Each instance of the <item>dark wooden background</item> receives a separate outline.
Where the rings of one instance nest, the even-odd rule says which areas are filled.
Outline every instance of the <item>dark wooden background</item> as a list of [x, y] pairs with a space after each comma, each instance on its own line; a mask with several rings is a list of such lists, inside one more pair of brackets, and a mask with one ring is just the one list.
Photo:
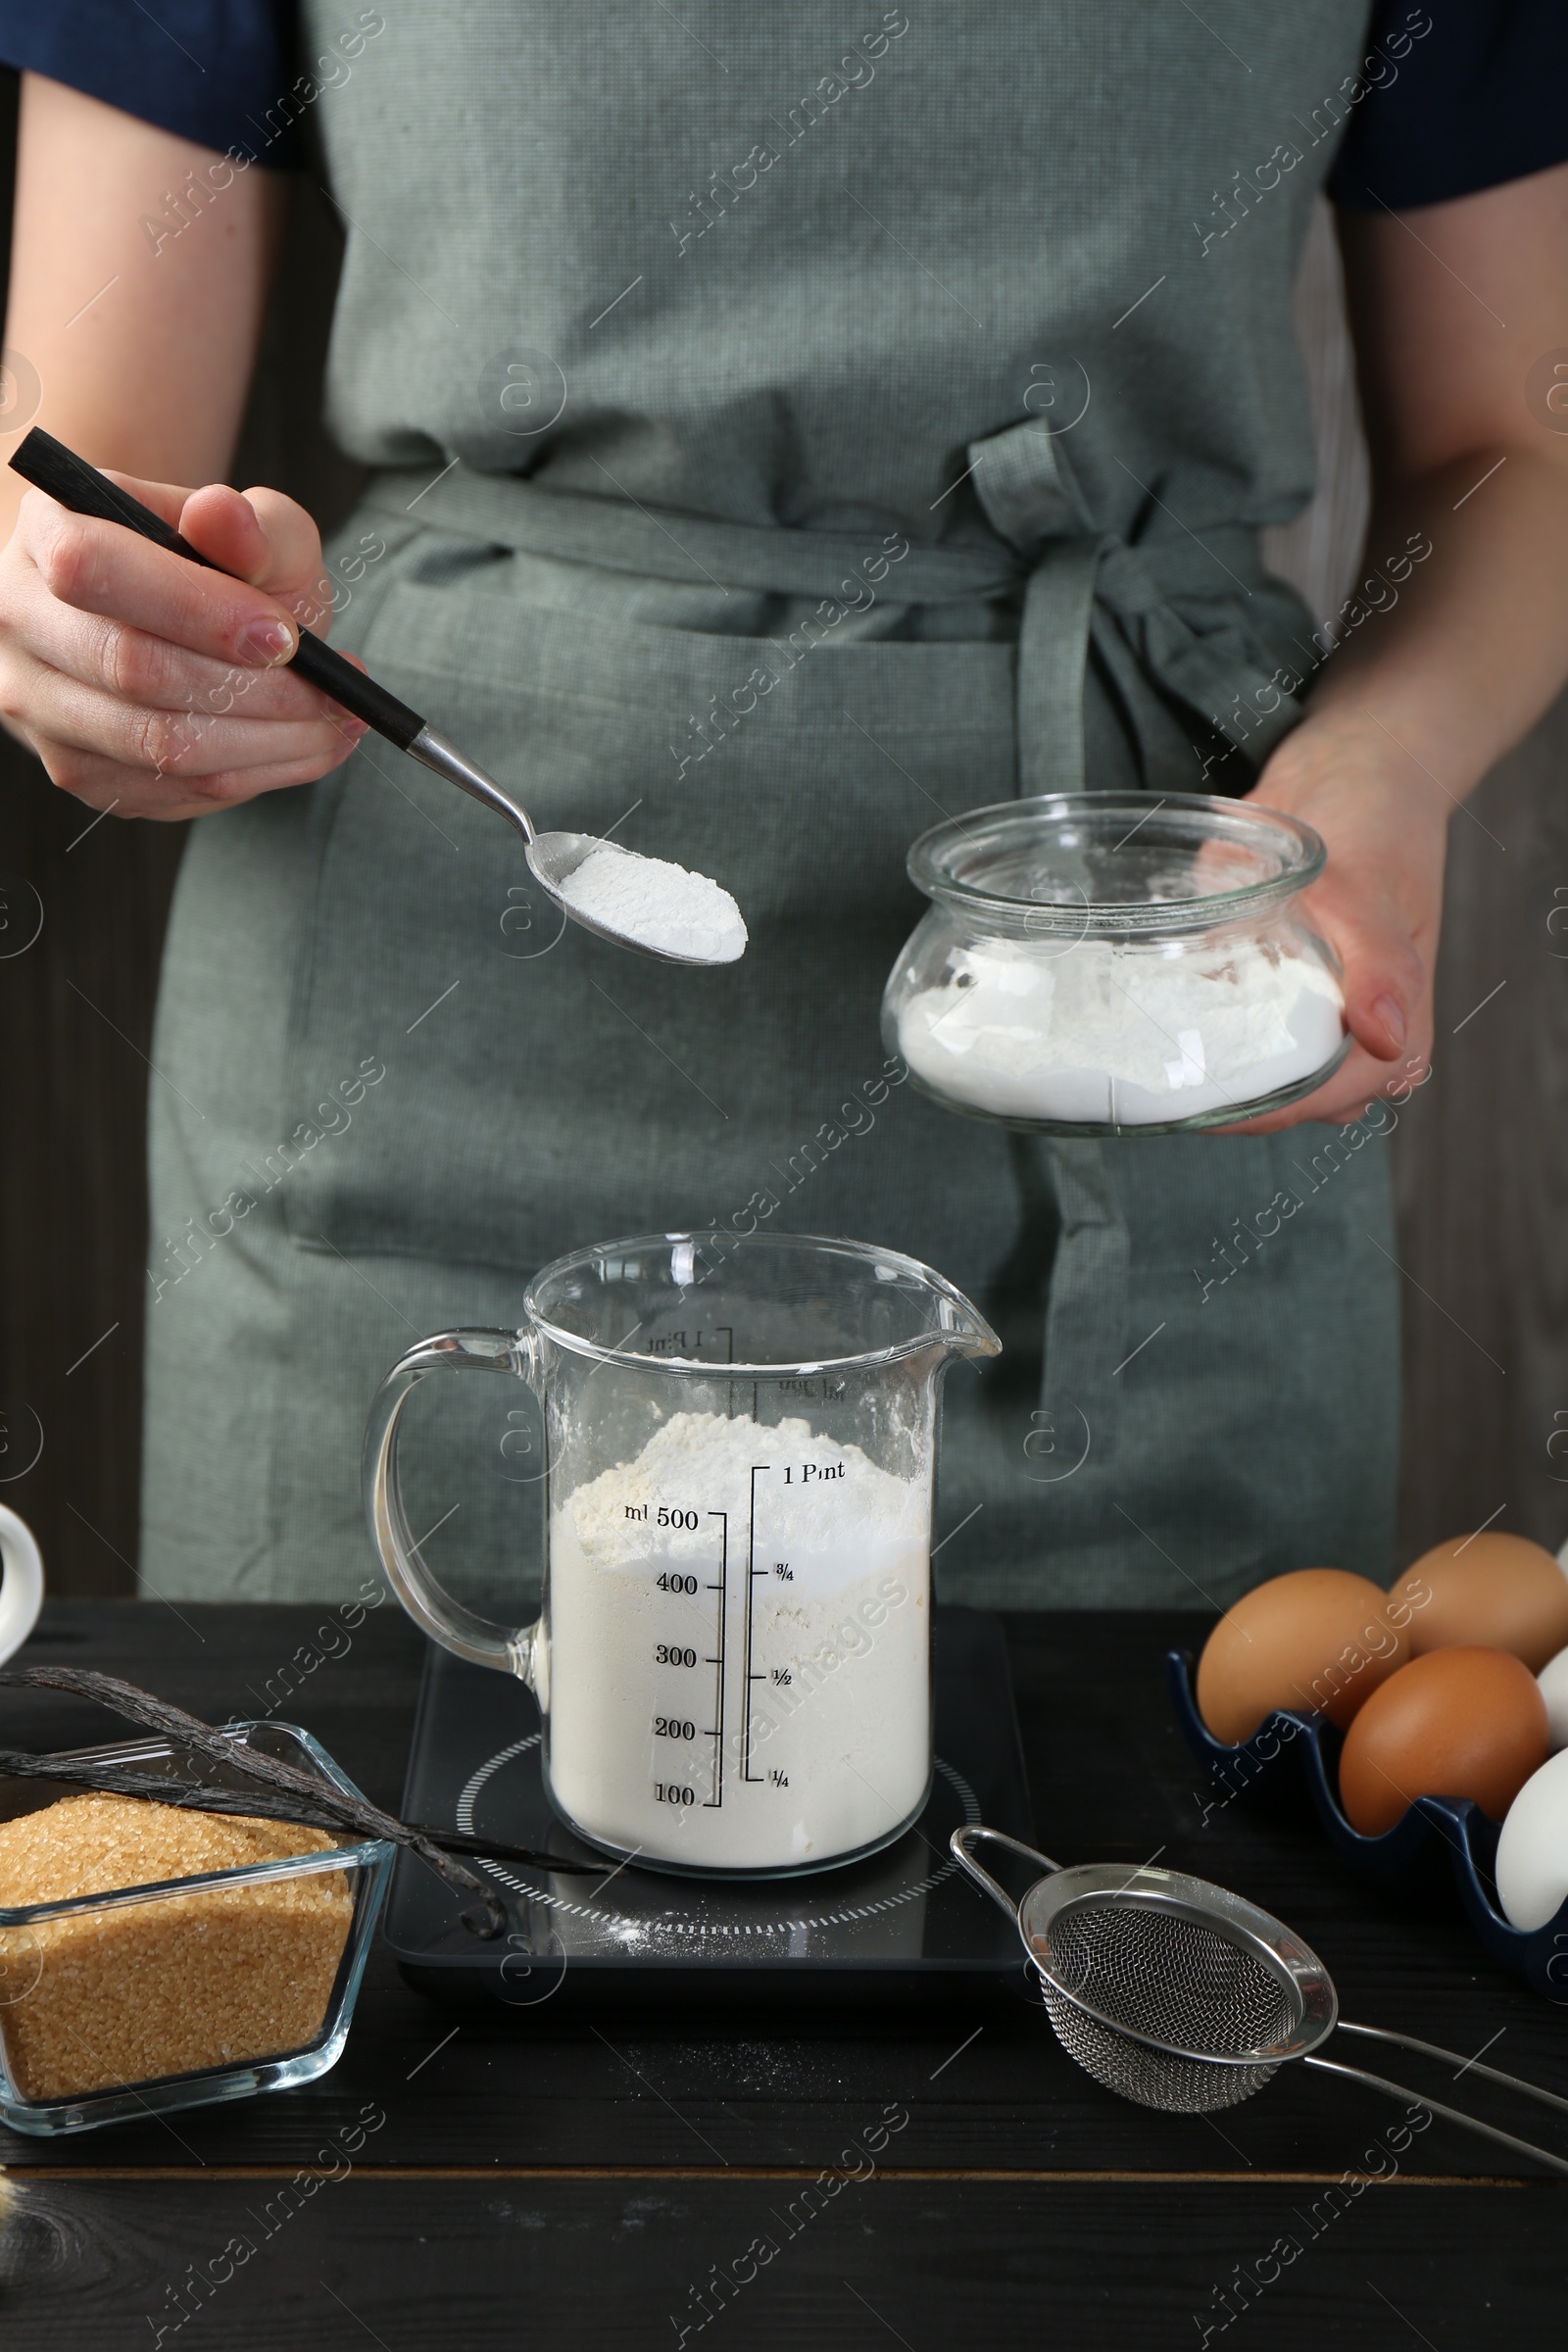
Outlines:
[[[39, 764], [0, 729], [0, 1498], [26, 1517], [41, 1543], [50, 1590], [65, 1596], [123, 1595], [133, 1591], [138, 1523], [141, 1358], [146, 1263], [145, 1097], [160, 952], [186, 826], [104, 820], [52, 787]], [[319, 389], [341, 244], [328, 205], [303, 175], [295, 182], [288, 241], [233, 479], [276, 483], [331, 526], [351, 509], [363, 475], [328, 443], [318, 417]], [[18, 77], [0, 72], [0, 252], [9, 253]], [[44, 926], [34, 946], [7, 958], [7, 943], [30, 932], [41, 901]], [[34, 1467], [16, 1477], [8, 1467], [30, 1454], [41, 1427], [43, 1450]]]
[[[0, 1494], [35, 1527], [55, 1592], [85, 1596], [129, 1592], [136, 1546], [145, 1220], [144, 1102], [160, 944], [184, 829], [104, 819], [52, 790], [37, 763], [0, 732]], [[1568, 1532], [1568, 1178], [1558, 1168], [1568, 1117], [1568, 704], [1566, 699], [1454, 819], [1434, 1078], [1407, 1108], [1393, 1143], [1399, 1196], [1406, 1369], [1400, 1556], [1488, 1519], [1554, 1544]], [[288, 254], [234, 479], [275, 482], [330, 523], [352, 503], [357, 476], [323, 438], [317, 398], [339, 250], [327, 207], [303, 179], [296, 187]], [[1277, 538], [1272, 557], [1325, 612], [1345, 591], [1364, 509], [1364, 470], [1330, 241], [1319, 223], [1302, 275], [1298, 318], [1314, 379], [1325, 491], [1306, 517]], [[11, 187], [16, 78], [0, 75], [0, 191]], [[42, 1431], [42, 1455], [18, 1475]]]

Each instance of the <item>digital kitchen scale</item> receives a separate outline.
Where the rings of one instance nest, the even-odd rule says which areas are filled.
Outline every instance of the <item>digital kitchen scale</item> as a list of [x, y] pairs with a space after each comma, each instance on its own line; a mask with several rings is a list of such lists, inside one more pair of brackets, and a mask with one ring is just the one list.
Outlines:
[[[464, 1929], [458, 1914], [467, 1904], [414, 1856], [399, 1851], [384, 1935], [407, 1982], [436, 2000], [564, 2009], [614, 2003], [784, 2000], [832, 2005], [1020, 1986], [1026, 1976], [1015, 1928], [965, 1880], [948, 1849], [953, 1829], [981, 1822], [1032, 1843], [1034, 1828], [1004, 1635], [996, 1619], [966, 1608], [936, 1608], [933, 1629], [936, 1767], [931, 1794], [919, 1821], [893, 1845], [844, 1869], [748, 1883], [691, 1879], [604, 1862], [603, 1872], [563, 1874], [514, 1863], [476, 1863], [505, 1901], [507, 1932], [488, 1941]], [[582, 1862], [594, 1856], [553, 1814], [542, 1788], [538, 1706], [522, 1683], [431, 1646], [426, 1657], [403, 1803], [403, 1817]]]

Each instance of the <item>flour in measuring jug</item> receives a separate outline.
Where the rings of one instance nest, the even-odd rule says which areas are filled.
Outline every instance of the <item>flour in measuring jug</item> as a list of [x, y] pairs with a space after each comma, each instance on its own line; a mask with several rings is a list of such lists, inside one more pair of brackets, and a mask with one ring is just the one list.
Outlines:
[[686, 1411], [663, 1423], [633, 1461], [608, 1469], [553, 1506], [550, 1530], [549, 1656], [550, 1780], [558, 1804], [586, 1833], [620, 1848], [702, 1869], [770, 1870], [808, 1867], [884, 1838], [919, 1806], [929, 1775], [930, 1470], [923, 1461], [905, 1479], [882, 1470], [859, 1447], [817, 1435], [804, 1417], [769, 1425]]
[[743, 956], [749, 935], [735, 899], [716, 882], [670, 861], [630, 854], [607, 843], [593, 850], [561, 885], [561, 895], [572, 908], [612, 930], [662, 954], [720, 964]]

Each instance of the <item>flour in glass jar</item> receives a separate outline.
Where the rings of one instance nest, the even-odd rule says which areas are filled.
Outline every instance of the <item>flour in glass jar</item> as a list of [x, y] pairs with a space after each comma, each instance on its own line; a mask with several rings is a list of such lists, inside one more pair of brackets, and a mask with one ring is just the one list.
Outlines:
[[[766, 1426], [693, 1410], [672, 1415], [630, 1462], [609, 1468], [551, 1508], [548, 1659], [549, 1767], [553, 1796], [570, 1822], [608, 1845], [701, 1869], [764, 1870], [807, 1868], [883, 1840], [920, 1807], [929, 1778], [930, 1473], [923, 1460], [902, 1478], [880, 1468], [858, 1447], [816, 1435], [803, 1417]], [[674, 1709], [694, 1726], [677, 1758], [654, 1727]], [[724, 1734], [718, 1732], [720, 1601], [727, 1600]], [[692, 1801], [674, 1809], [657, 1793], [678, 1771]], [[746, 1588], [753, 1559], [766, 1572], [752, 1580], [750, 1649], [746, 1650]], [[722, 1525], [727, 1531], [727, 1594], [719, 1592]], [[673, 1499], [683, 1526], [657, 1524]], [[756, 1677], [748, 1716], [745, 1679], [748, 1654]], [[660, 1650], [694, 1663], [659, 1667]]]

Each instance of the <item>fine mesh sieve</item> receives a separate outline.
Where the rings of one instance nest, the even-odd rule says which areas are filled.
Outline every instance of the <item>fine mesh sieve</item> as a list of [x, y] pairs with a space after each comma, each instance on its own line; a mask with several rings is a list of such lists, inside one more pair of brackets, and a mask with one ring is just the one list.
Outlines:
[[[1040, 1950], [1045, 2002], [1058, 2036], [1074, 2058], [1107, 2087], [1145, 2104], [1185, 2111], [1201, 2111], [1243, 2100], [1269, 2080], [1278, 2062], [1215, 2065], [1151, 2045], [1212, 2046], [1233, 2061], [1278, 2043], [1300, 2022], [1300, 2004], [1275, 1974], [1252, 1955], [1173, 1910], [1092, 1894], [1059, 1912]], [[1142, 2043], [1102, 2020], [1107, 2015], [1151, 2037]]]
[[[1313, 2054], [1336, 2029], [1443, 2059], [1568, 2114], [1568, 2099], [1416, 2038], [1340, 2020], [1333, 1982], [1316, 1954], [1272, 1915], [1209, 1882], [1152, 1866], [1085, 1865], [1066, 1870], [1018, 1840], [980, 1826], [955, 1830], [951, 1849], [969, 1876], [1013, 1916], [1040, 1978], [1050, 2021], [1067, 2053], [1102, 2085], [1135, 2103], [1168, 2112], [1202, 2113], [1237, 2104], [1262, 2087], [1292, 2058], [1407, 2099], [1564, 2176], [1568, 2161], [1459, 2111], [1369, 2073]], [[1008, 1848], [1046, 1871], [1016, 1903], [973, 1855], [981, 1840]]]

